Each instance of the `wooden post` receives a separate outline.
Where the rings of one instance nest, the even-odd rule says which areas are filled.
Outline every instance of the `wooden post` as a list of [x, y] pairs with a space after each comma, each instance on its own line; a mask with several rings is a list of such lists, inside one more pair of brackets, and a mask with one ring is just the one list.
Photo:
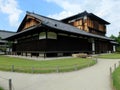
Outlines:
[[110, 66], [110, 76], [112, 73], [112, 68]]
[[92, 39], [92, 54], [95, 54], [95, 41], [96, 40]]
[[45, 52], [44, 54], [44, 60], [45, 58]]
[[114, 64], [114, 71], [116, 68], [116, 64]]
[[98, 62], [98, 58], [96, 56], [96, 64]]
[[38, 52], [36, 55], [37, 59], [39, 56]]
[[23, 52], [21, 52], [21, 56], [23, 56]]
[[26, 53], [26, 58], [27, 56], [27, 51]]
[[14, 65], [12, 65], [11, 71], [14, 72]]
[[9, 79], [9, 90], [12, 90], [12, 81], [13, 80]]
[[77, 64], [75, 64], [74, 66], [75, 72], [77, 69]]
[[59, 73], [59, 66], [56, 67], [56, 72]]
[[90, 62], [88, 60], [88, 68], [90, 66]]
[[119, 62], [119, 67], [120, 65], [120, 60]]
[[34, 73], [34, 67], [32, 67], [32, 73]]

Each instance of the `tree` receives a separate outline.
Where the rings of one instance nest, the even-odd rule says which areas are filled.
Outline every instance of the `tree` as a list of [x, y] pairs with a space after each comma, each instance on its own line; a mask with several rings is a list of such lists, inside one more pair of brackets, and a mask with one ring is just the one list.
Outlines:
[[110, 38], [114, 39], [118, 44], [118, 45], [116, 49], [117, 52], [120, 52], [120, 32], [119, 35], [117, 37], [113, 35], [110, 36]]
[[112, 39], [117, 40], [117, 37], [112, 34], [110, 37]]

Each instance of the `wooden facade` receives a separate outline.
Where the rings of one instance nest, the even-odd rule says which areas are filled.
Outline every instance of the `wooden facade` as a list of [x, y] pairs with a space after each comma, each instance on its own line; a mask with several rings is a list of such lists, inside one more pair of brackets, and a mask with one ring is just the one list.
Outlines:
[[[60, 21], [59, 21], [32, 13], [28, 13], [23, 20], [19, 28], [18, 29], [17, 34], [7, 38], [7, 40], [8, 40], [16, 42], [13, 44], [13, 54], [26, 55], [34, 55], [39, 56], [43, 54], [45, 55], [43, 56], [55, 56], [70, 55], [73, 53], [86, 53], [90, 54], [95, 53], [106, 53], [110, 51], [112, 52], [113, 50], [113, 45], [110, 43], [111, 39], [104, 36], [106, 32], [106, 27], [105, 23], [102, 22], [94, 19], [94, 20], [90, 18], [85, 16], [84, 18], [77, 19], [73, 21], [69, 20], [71, 19]], [[66, 22], [66, 21], [69, 23], [65, 24], [63, 22], [67, 23]], [[82, 32], [83, 29], [86, 32]]]
[[[75, 19], [71, 20], [71, 19], [64, 22], [67, 22], [72, 25], [80, 29], [81, 30], [83, 30], [87, 32], [99, 35], [105, 36], [106, 32], [106, 23], [101, 22], [98, 20], [92, 19], [92, 18], [88, 16], [84, 16], [84, 17], [79, 18], [81, 19], [77, 19], [73, 20]], [[108, 24], [108, 23], [107, 22], [107, 24]]]
[[27, 16], [23, 26], [22, 27], [20, 31], [17, 32], [19, 32], [25, 30], [30, 27], [34, 26], [40, 23], [41, 21], [37, 19], [35, 19], [35, 18], [31, 16]]
[[[56, 56], [58, 52], [59, 53], [69, 54], [69, 55], [73, 53], [86, 53], [91, 54], [92, 52], [92, 43], [93, 42], [89, 41], [89, 38], [83, 37], [82, 38], [74, 37], [68, 35], [64, 36], [65, 35], [59, 35], [59, 33], [54, 32], [57, 34], [57, 38], [55, 39], [48, 38], [44, 39], [39, 39], [39, 35], [36, 34], [35, 36], [33, 35], [28, 35], [28, 36], [32, 36], [32, 37], [28, 39], [28, 38], [26, 35], [26, 39], [23, 40], [23, 39], [17, 42], [17, 44], [14, 44], [13, 51], [14, 52], [30, 52], [38, 54], [42, 52], [43, 53], [48, 53], [55, 54], [56, 52]], [[95, 42], [95, 53], [107, 53], [108, 51], [112, 51], [112, 45], [110, 45], [108, 41], [102, 41], [98, 39], [96, 39]], [[42, 31], [41, 33], [43, 33]]]
[[6, 40], [2, 40], [5, 38], [9, 36], [11, 36], [15, 34], [15, 32], [8, 31], [2, 30], [0, 30], [0, 55], [2, 51], [3, 52], [7, 52], [5, 51], [8, 50], [8, 47], [10, 51], [10, 46], [9, 46], [7, 41]]

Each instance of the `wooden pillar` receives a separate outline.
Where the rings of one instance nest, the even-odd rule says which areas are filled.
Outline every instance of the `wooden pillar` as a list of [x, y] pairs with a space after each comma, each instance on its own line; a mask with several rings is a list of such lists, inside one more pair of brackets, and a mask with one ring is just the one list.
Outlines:
[[92, 54], [95, 54], [95, 41], [96, 40], [92, 39]]
[[24, 56], [24, 54], [25, 53], [21, 52], [21, 56]]
[[117, 46], [113, 45], [113, 52], [116, 52], [116, 47]]
[[13, 80], [9, 79], [9, 90], [12, 90], [12, 81]]
[[25, 53], [26, 55], [27, 58], [27, 52]]
[[46, 57], [46, 53], [44, 53], [44, 60]]

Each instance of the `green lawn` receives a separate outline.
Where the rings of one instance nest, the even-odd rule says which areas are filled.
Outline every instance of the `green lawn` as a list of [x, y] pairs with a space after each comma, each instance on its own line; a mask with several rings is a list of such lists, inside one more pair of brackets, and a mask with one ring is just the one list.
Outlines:
[[74, 71], [73, 70], [79, 69], [93, 65], [96, 63], [94, 60], [82, 58], [83, 59], [79, 58], [72, 58], [66, 59], [54, 60], [44, 61], [46, 60], [42, 61], [37, 61], [24, 59], [18, 58], [9, 57], [5, 56], [0, 56], [0, 70], [11, 71], [12, 65], [14, 65], [14, 71], [17, 72], [21, 72], [34, 73], [32, 72], [37, 73], [43, 73], [58, 72]]
[[118, 53], [113, 53], [111, 54], [105, 54], [97, 56], [100, 58], [111, 59], [120, 59], [120, 54]]
[[120, 67], [118, 68], [114, 71], [112, 75], [113, 79], [113, 84], [116, 89], [116, 90], [120, 90]]
[[2, 90], [4, 89], [0, 87], [0, 90]]

